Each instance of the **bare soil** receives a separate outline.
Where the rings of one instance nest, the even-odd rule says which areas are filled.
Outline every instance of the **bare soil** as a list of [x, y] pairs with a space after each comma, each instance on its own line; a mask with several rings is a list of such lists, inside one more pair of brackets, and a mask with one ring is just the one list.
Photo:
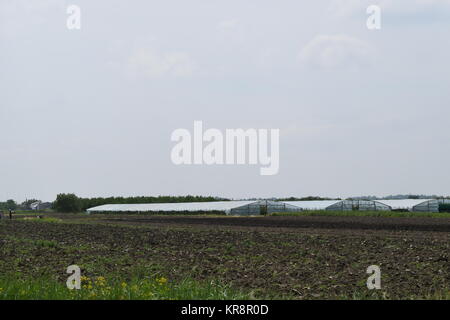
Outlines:
[[[430, 298], [443, 293], [448, 295], [450, 284], [450, 219], [434, 218], [319, 217], [266, 217], [244, 218], [239, 217], [111, 216], [102, 215], [96, 216], [60, 215], [66, 223], [50, 223], [15, 220], [0, 222], [0, 270], [13, 270], [19, 274], [36, 276], [52, 274], [62, 281], [66, 280], [65, 268], [72, 264], [80, 265], [85, 275], [92, 276], [119, 277], [148, 276], [153, 273], [163, 274], [173, 282], [188, 277], [200, 280], [217, 280], [230, 284], [236, 288], [253, 292], [255, 297], [268, 298], [286, 297], [300, 299], [368, 297], [385, 298]], [[366, 270], [369, 265], [379, 265], [382, 273], [382, 290], [369, 291], [366, 286], [367, 277]]]

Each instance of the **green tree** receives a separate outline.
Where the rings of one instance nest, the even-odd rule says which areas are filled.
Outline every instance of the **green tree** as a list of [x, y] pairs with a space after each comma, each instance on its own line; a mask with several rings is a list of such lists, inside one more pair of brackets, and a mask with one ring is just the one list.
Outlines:
[[15, 210], [17, 207], [17, 205], [15, 201], [11, 199], [9, 200], [7, 200], [6, 203], [6, 208], [11, 210]]
[[53, 205], [54, 209], [57, 211], [65, 213], [71, 213], [80, 212], [81, 210], [81, 200], [74, 194], [58, 194], [56, 200]]

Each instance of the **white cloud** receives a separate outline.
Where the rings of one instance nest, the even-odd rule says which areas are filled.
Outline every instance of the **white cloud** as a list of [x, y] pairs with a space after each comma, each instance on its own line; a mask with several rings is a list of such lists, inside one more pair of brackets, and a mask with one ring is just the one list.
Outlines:
[[164, 76], [179, 77], [184, 77], [192, 75], [195, 69], [195, 64], [188, 54], [183, 52], [177, 52], [159, 53], [154, 50], [144, 49], [137, 50], [130, 58], [129, 64], [133, 72], [140, 73], [150, 77], [160, 77]]
[[372, 49], [369, 44], [361, 40], [342, 34], [336, 35], [318, 35], [307, 44], [301, 51], [299, 55], [300, 64], [316, 66], [324, 68], [332, 68], [342, 66], [351, 66], [367, 64], [372, 59]]

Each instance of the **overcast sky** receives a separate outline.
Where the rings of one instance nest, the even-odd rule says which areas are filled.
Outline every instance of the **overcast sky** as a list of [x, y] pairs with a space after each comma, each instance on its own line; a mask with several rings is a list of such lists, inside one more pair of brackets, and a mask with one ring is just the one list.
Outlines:
[[[180, 0], [159, 1], [77, 0], [0, 0], [0, 200], [34, 198], [53, 201], [58, 193], [73, 192], [80, 196], [143, 195], [214, 195], [234, 198], [315, 195], [339, 197], [407, 193], [450, 194], [450, 40], [450, 0], [341, 0], [296, 1]], [[193, 129], [193, 120], [202, 120], [205, 128], [280, 128], [280, 170], [276, 176], [260, 176], [258, 165], [224, 166], [175, 166], [171, 160], [171, 133], [178, 128]], [[381, 30], [368, 30], [366, 8], [371, 4], [381, 5]], [[81, 30], [68, 30], [66, 9], [73, 3], [81, 8]]]

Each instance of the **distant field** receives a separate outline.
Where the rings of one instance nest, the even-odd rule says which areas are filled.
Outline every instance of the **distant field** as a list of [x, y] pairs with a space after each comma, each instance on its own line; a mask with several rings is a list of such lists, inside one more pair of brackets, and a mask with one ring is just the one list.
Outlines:
[[[0, 299], [225, 299], [283, 298], [295, 299], [450, 299], [449, 283], [450, 219], [370, 217], [329, 217], [317, 216], [240, 218], [236, 217], [166, 216], [58, 214], [47, 214], [44, 219], [17, 217], [13, 221], [5, 220], [0, 222], [0, 292]], [[82, 270], [84, 289], [71, 293], [65, 287], [66, 267], [73, 264], [79, 265]], [[380, 265], [382, 273], [382, 290], [369, 291], [366, 286], [367, 266]]]

